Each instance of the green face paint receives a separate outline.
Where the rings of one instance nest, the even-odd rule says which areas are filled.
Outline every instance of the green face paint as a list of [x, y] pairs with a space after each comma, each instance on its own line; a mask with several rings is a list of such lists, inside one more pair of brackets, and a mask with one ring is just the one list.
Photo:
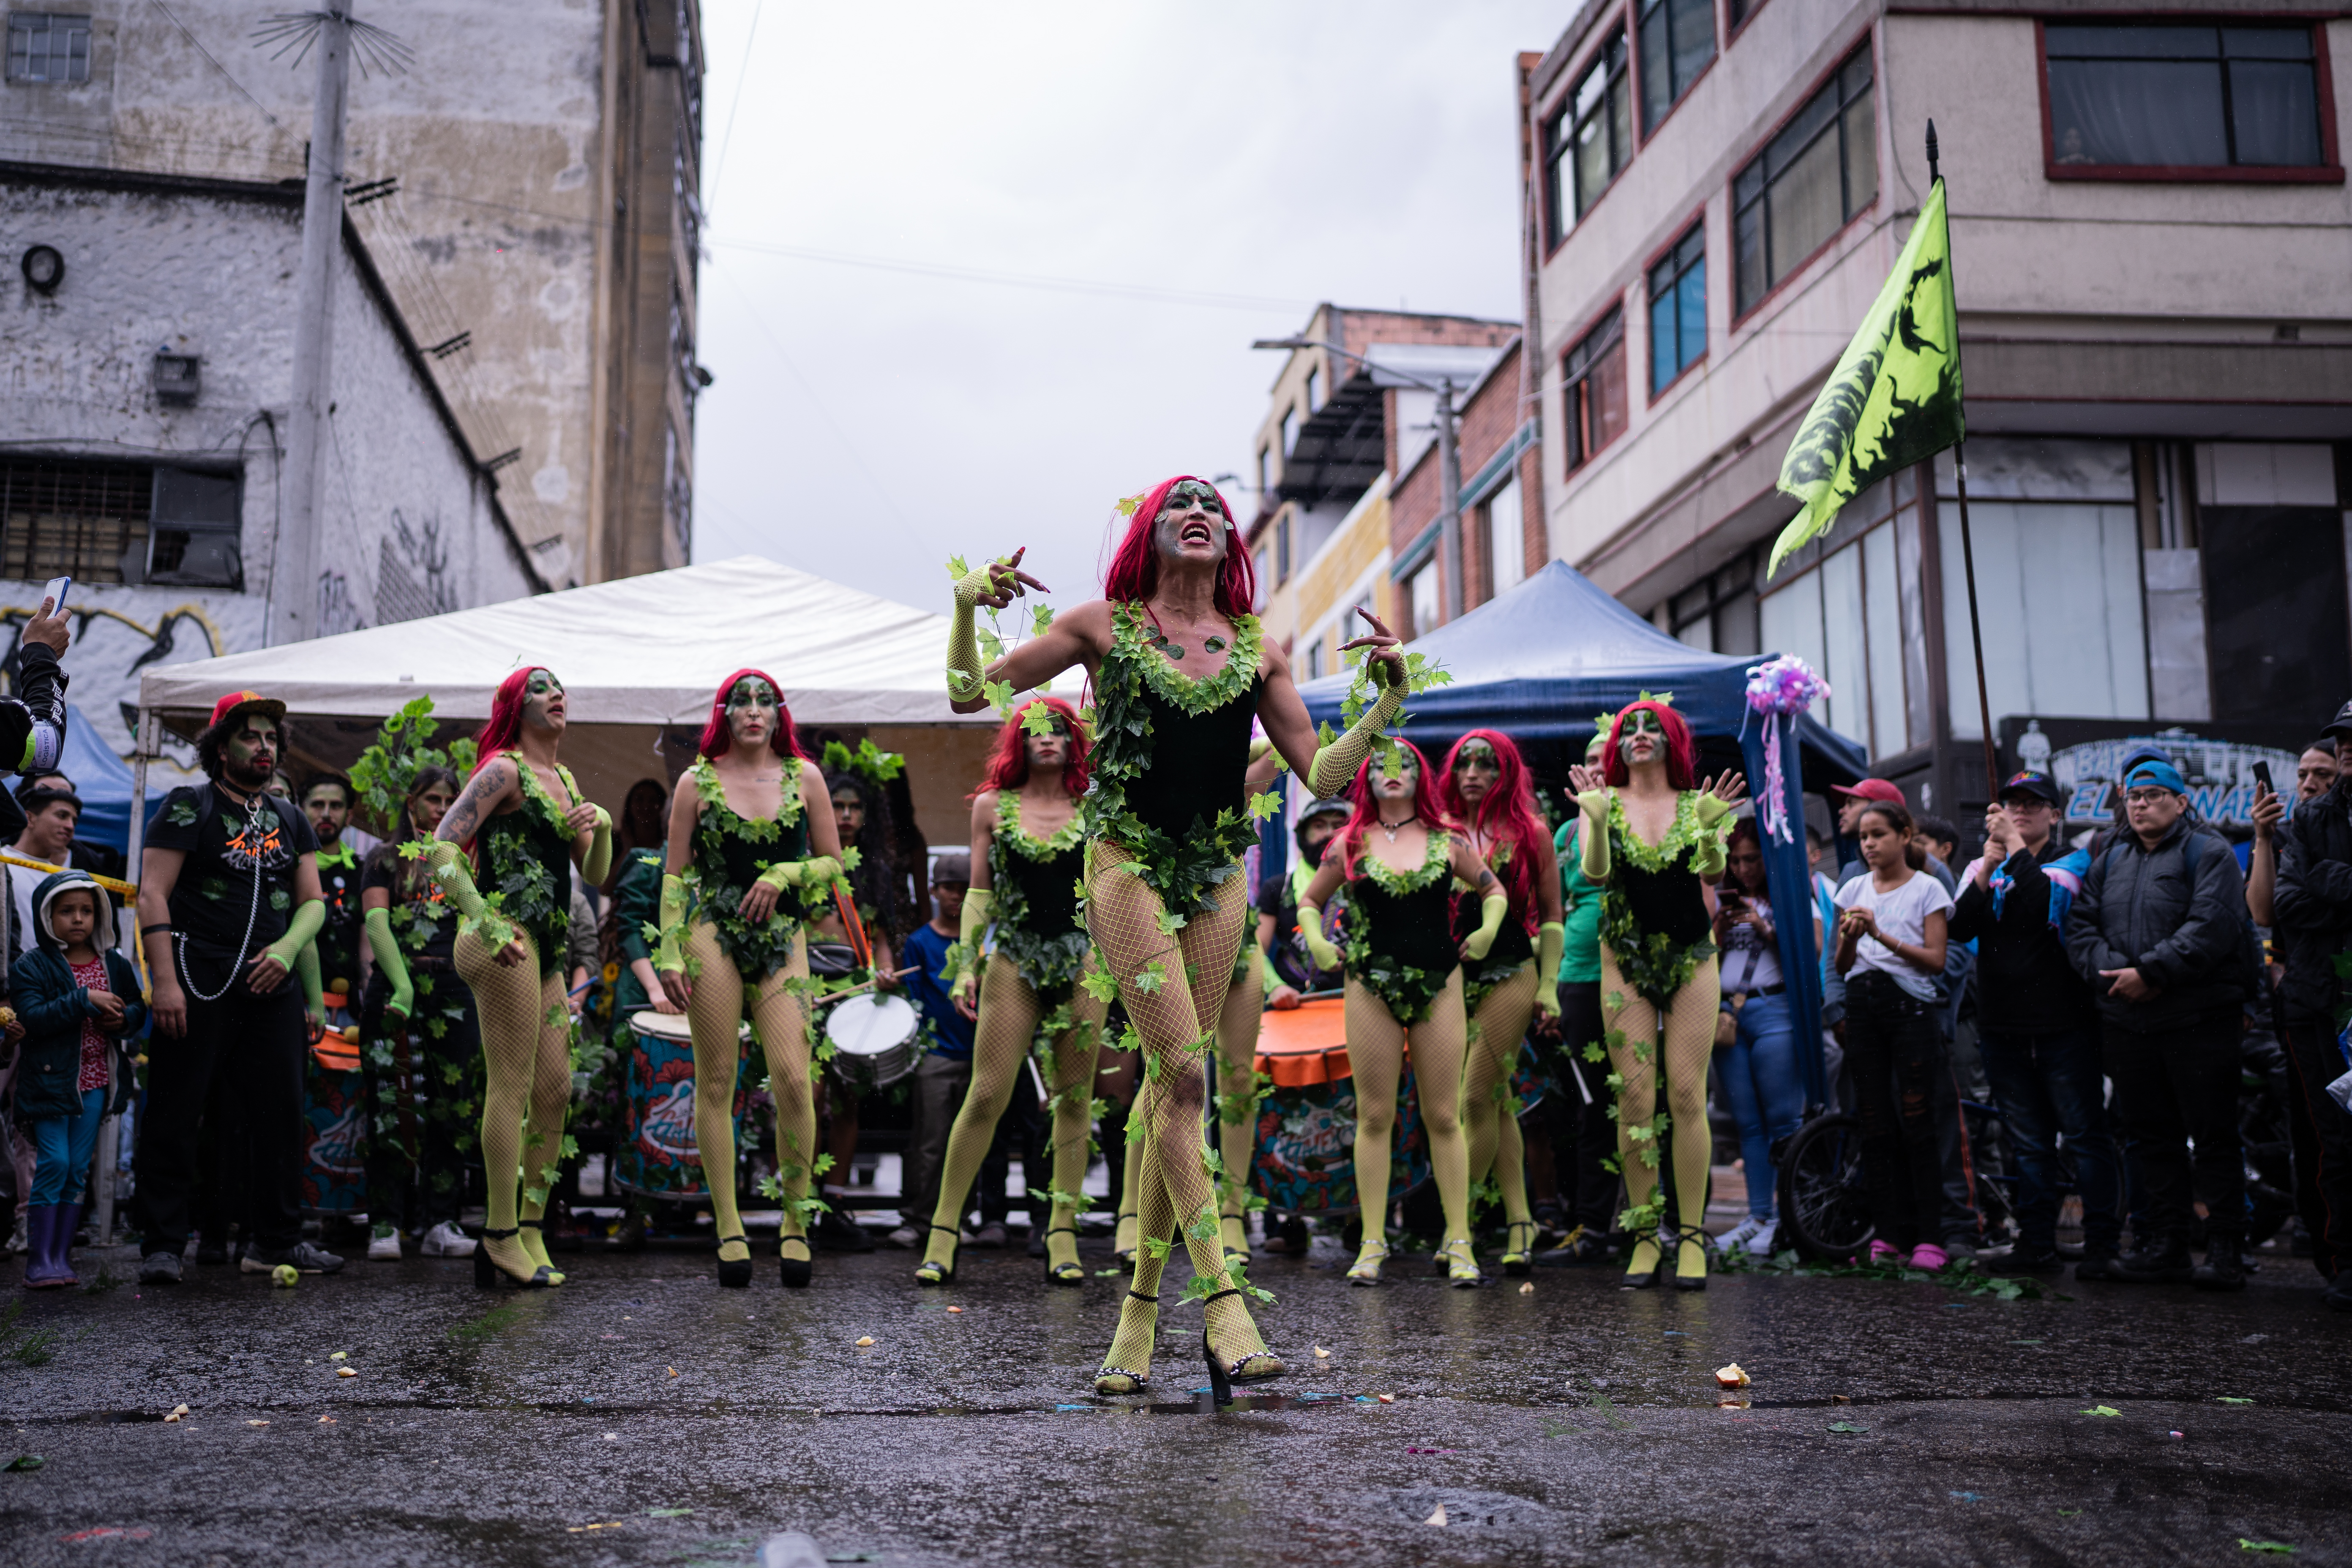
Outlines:
[[277, 721], [263, 714], [250, 713], [243, 719], [239, 728], [225, 739], [221, 751], [229, 776], [250, 788], [265, 784], [272, 773], [280, 744]]
[[730, 733], [737, 742], [749, 744], [772, 732], [780, 703], [775, 691], [763, 680], [747, 677], [736, 683], [728, 695], [725, 711]]
[[1217, 560], [1223, 561], [1229, 547], [1230, 525], [1212, 487], [1189, 479], [1171, 489], [1154, 522], [1155, 545], [1161, 555], [1175, 556], [1182, 554], [1188, 523], [1195, 525], [1194, 541], [1199, 542], [1195, 511], [1206, 513], [1208, 536]]
[[548, 670], [535, 669], [526, 686], [523, 710], [526, 722], [534, 729], [546, 730], [556, 727], [551, 707], [564, 693], [560, 681]]

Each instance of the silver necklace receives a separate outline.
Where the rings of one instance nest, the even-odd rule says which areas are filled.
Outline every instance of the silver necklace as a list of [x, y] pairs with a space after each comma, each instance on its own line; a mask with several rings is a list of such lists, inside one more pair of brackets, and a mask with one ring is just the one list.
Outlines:
[[1391, 826], [1387, 821], [1376, 821], [1378, 825], [1386, 836], [1387, 842], [1393, 846], [1400, 829], [1417, 820], [1417, 811]]

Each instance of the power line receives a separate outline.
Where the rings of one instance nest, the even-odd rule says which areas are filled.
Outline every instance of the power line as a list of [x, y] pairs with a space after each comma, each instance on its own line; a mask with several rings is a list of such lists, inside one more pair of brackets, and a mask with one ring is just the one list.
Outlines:
[[758, 241], [707, 238], [708, 246], [875, 270], [890, 271], [951, 280], [978, 282], [1056, 292], [1085, 294], [1222, 309], [1294, 311], [1311, 308], [1315, 302], [1300, 299], [1257, 296], [1176, 289], [1153, 285], [1021, 273], [941, 263], [873, 257]]
[[712, 176], [708, 188], [715, 195], [731, 141], [731, 132], [744, 84], [750, 74], [751, 58], [763, 0], [755, 0], [753, 15], [742, 53], [739, 60], [739, 74], [723, 132], [719, 155], [713, 167]]

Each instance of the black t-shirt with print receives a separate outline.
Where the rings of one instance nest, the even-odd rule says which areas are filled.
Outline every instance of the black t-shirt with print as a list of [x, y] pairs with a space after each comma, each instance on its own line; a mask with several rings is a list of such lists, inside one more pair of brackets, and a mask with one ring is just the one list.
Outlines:
[[320, 961], [322, 984], [331, 992], [333, 980], [344, 979], [349, 993], [356, 998], [360, 977], [359, 949], [362, 923], [362, 893], [363, 877], [362, 861], [347, 842], [340, 839], [332, 847], [320, 849], [318, 866], [325, 908], [324, 922], [316, 941]]
[[[264, 794], [257, 816], [210, 785], [175, 788], [164, 798], [145, 841], [150, 847], [180, 851], [185, 857], [169, 902], [173, 925], [199, 953], [232, 958], [243, 944], [247, 959], [285, 934], [295, 900], [295, 872], [299, 856], [317, 853], [316, 836], [303, 813], [292, 804]], [[257, 909], [255, 900], [257, 877], [259, 882]]]

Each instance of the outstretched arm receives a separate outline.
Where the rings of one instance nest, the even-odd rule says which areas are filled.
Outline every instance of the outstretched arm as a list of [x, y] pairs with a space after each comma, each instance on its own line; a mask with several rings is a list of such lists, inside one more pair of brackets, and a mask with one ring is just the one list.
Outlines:
[[1267, 648], [1269, 669], [1259, 704], [1260, 719], [1276, 749], [1318, 796], [1335, 795], [1353, 779], [1379, 734], [1396, 719], [1405, 697], [1408, 677], [1400, 642], [1376, 616], [1358, 609], [1373, 628], [1372, 633], [1342, 645], [1342, 651], [1366, 647], [1371, 679], [1380, 695], [1347, 733], [1337, 737], [1327, 746], [1318, 746], [1316, 729], [1297, 691], [1286, 658], [1276, 649]]
[[1096, 600], [1058, 616], [1041, 634], [1027, 639], [982, 671], [978, 644], [976, 608], [1003, 609], [1034, 587], [1042, 595], [1049, 591], [1043, 584], [1017, 569], [1021, 550], [1006, 560], [975, 571], [957, 582], [950, 633], [947, 681], [954, 712], [979, 712], [989, 706], [984, 685], [1007, 680], [1018, 691], [1044, 686], [1063, 671], [1083, 664], [1090, 672], [1109, 644], [1110, 624], [1108, 605]]

